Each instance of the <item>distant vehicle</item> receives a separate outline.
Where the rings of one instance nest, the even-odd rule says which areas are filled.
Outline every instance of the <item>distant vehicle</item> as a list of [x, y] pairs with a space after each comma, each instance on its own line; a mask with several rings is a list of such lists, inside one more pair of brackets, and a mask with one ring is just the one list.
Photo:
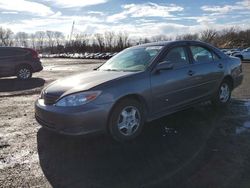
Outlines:
[[240, 58], [242, 61], [245, 60], [250, 60], [250, 47], [248, 48], [243, 50], [243, 51], [233, 54], [233, 56]]
[[41, 71], [43, 68], [38, 54], [35, 50], [27, 48], [11, 47], [0, 47], [0, 77], [2, 77], [17, 76], [19, 79], [24, 80], [28, 79], [32, 77], [32, 73]]
[[231, 56], [232, 56], [237, 53], [240, 53], [242, 51], [238, 49], [231, 49], [227, 51], [226, 50], [225, 54]]
[[35, 102], [35, 116], [38, 122], [46, 128], [55, 132], [72, 135], [80, 135], [106, 131], [115, 139], [119, 141], [126, 141], [131, 140], [138, 136], [142, 130], [144, 123], [189, 107], [203, 101], [211, 100], [215, 104], [219, 106], [223, 106], [229, 103], [232, 90], [241, 84], [243, 77], [241, 62], [238, 58], [230, 57], [226, 55], [218, 49], [205, 43], [194, 41], [174, 41], [170, 42], [150, 43], [143, 45], [132, 47], [124, 50], [93, 71], [80, 74], [59, 80], [44, 88], [39, 99]]
[[230, 50], [228, 49], [219, 49], [224, 53], [225, 53]]

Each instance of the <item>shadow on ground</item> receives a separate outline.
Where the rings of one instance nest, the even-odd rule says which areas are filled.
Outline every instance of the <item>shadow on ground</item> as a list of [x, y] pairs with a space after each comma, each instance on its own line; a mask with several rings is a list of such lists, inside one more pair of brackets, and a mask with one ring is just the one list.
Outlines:
[[[209, 104], [203, 104], [198, 106], [160, 119], [149, 124], [145, 128], [142, 135], [133, 142], [126, 144], [120, 144], [113, 141], [108, 137], [103, 135], [90, 138], [73, 137], [58, 135], [41, 128], [37, 135], [39, 159], [43, 171], [46, 177], [53, 187], [92, 187], [96, 188], [103, 187], [117, 187], [121, 188], [134, 187], [181, 187], [185, 180], [195, 169], [203, 157], [207, 141], [215, 127], [222, 122], [223, 117], [241, 114], [245, 109], [234, 108], [234, 106], [223, 110], [216, 110]], [[232, 119], [231, 123], [234, 123]]]
[[0, 92], [5, 92], [20, 91], [32, 89], [36, 88], [41, 87], [45, 84], [45, 80], [41, 78], [33, 78], [26, 80], [20, 80], [16, 78], [8, 78], [6, 79], [0, 79]]

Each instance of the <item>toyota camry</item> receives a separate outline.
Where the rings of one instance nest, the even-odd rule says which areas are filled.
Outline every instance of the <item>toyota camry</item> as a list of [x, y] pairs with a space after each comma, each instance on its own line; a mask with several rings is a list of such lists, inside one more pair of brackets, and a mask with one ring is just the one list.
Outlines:
[[99, 67], [92, 71], [83, 73], [58, 80], [43, 89], [39, 98], [35, 104], [35, 116], [38, 122], [47, 129], [60, 133], [72, 135], [82, 135], [100, 132], [105, 132], [111, 135], [114, 139], [122, 142], [134, 139], [140, 134], [145, 123], [191, 106], [201, 102], [210, 100], [215, 106], [224, 106], [228, 104], [230, 100], [232, 90], [241, 84], [243, 77], [241, 62], [239, 58], [229, 57], [218, 49], [208, 44], [197, 41], [174, 41], [168, 42], [151, 43], [137, 46], [126, 49], [119, 53]]

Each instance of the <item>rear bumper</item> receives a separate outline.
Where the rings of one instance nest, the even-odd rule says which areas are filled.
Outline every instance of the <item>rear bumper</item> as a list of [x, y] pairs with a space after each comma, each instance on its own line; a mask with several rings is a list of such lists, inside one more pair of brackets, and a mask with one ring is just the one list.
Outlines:
[[111, 108], [111, 104], [97, 105], [91, 104], [87, 104], [83, 106], [79, 107], [57, 107], [53, 105], [44, 105], [43, 101], [44, 100], [40, 99], [35, 102], [35, 117], [38, 123], [44, 127], [54, 132], [69, 135], [84, 135], [101, 132], [106, 132], [106, 126], [108, 118], [109, 111]]

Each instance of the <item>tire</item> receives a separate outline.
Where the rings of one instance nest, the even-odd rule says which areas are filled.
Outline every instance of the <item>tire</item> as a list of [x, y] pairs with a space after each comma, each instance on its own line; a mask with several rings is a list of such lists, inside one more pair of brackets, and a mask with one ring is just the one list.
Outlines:
[[32, 76], [32, 71], [30, 67], [28, 66], [20, 66], [17, 70], [17, 71], [16, 75], [18, 79], [22, 80], [26, 80], [31, 78]]
[[230, 101], [231, 97], [232, 88], [232, 84], [231, 82], [227, 80], [223, 80], [214, 96], [212, 100], [212, 104], [217, 107], [224, 106], [228, 105]]
[[120, 101], [114, 108], [111, 113], [109, 124], [109, 131], [114, 140], [118, 141], [119, 142], [124, 142], [129, 141], [134, 139], [141, 133], [144, 123], [145, 119], [144, 116], [144, 112], [141, 104], [137, 101], [133, 99], [125, 99], [121, 101]]

